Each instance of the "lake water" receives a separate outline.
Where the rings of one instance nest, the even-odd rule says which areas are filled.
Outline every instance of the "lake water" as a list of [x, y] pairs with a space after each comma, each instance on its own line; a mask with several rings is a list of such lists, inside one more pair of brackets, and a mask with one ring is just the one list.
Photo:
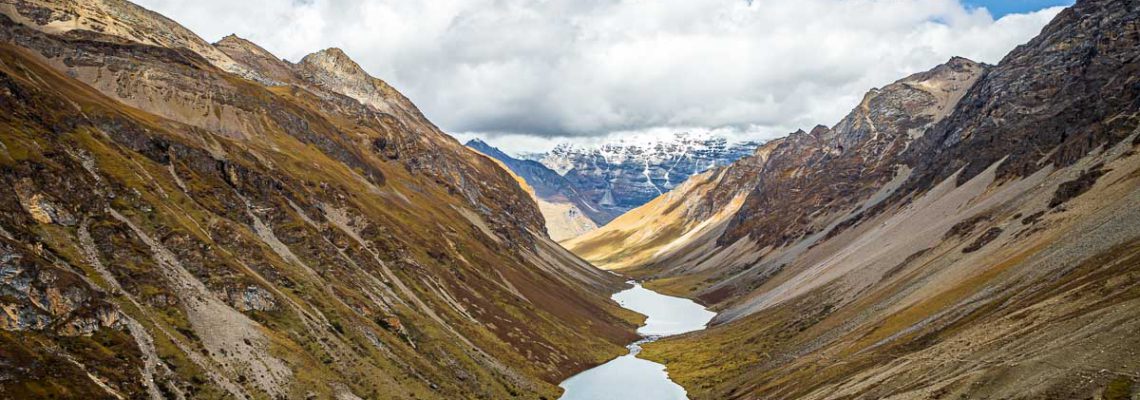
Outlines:
[[614, 294], [612, 298], [625, 308], [633, 310], [647, 316], [646, 324], [636, 331], [645, 338], [629, 345], [630, 353], [578, 374], [564, 381], [559, 385], [566, 390], [560, 400], [674, 400], [687, 399], [685, 389], [668, 379], [664, 365], [635, 357], [641, 350], [640, 345], [667, 336], [703, 329], [716, 314], [691, 300], [659, 294], [634, 283], [634, 287]]

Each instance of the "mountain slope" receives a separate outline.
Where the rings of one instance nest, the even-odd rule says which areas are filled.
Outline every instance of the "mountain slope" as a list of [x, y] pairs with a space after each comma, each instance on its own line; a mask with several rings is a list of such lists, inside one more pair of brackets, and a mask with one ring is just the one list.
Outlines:
[[465, 145], [499, 161], [524, 180], [533, 188], [536, 202], [537, 202], [546, 222], [546, 227], [550, 237], [556, 241], [561, 241], [575, 237], [597, 228], [595, 221], [607, 221], [613, 219], [612, 211], [604, 209], [584, 196], [567, 180], [556, 172], [536, 161], [516, 159], [479, 140], [471, 140]]
[[622, 282], [589, 266], [545, 237], [541, 212], [509, 174], [439, 131], [393, 88], [366, 74], [338, 50], [324, 50], [291, 65], [234, 36], [212, 46], [165, 18], [125, 2], [107, 0], [88, 2], [5, 0], [0, 7], [0, 170], [0, 328], [1, 351], [10, 374], [0, 381], [0, 397], [131, 398], [365, 398], [556, 397], [561, 378], [623, 352], [637, 319], [607, 298]]
[[[670, 210], [665, 213], [638, 209], [630, 213], [644, 215], [643, 220], [652, 223], [662, 214], [681, 214], [664, 220], [669, 221], [667, 233], [650, 233], [626, 221], [619, 221], [569, 243], [567, 247], [603, 268], [618, 268], [659, 263], [680, 267], [691, 263], [666, 259], [690, 256], [685, 245], [709, 233], [717, 243], [732, 237], [726, 229], [748, 223], [771, 230], [759, 233], [748, 247], [778, 246], [794, 235], [802, 235], [803, 231], [818, 230], [843, 215], [822, 215], [813, 225], [801, 226], [806, 216], [837, 209], [848, 209], [894, 178], [899, 167], [897, 159], [916, 137], [946, 115], [948, 109], [984, 72], [986, 67], [968, 60], [956, 58], [927, 72], [913, 75], [885, 87], [868, 92], [860, 105], [832, 128], [818, 126], [810, 132], [799, 131], [765, 144], [754, 153], [725, 168], [695, 176], [669, 195], [653, 200], [645, 209]], [[605, 250], [594, 250], [599, 246], [621, 249], [622, 256]], [[635, 236], [615, 241], [621, 232], [636, 232]], [[625, 256], [636, 252], [645, 253], [638, 262]], [[766, 211], [762, 213], [751, 213], [757, 209]]]
[[[567, 245], [578, 254], [652, 280], [649, 286], [697, 298], [721, 312], [708, 331], [649, 344], [642, 354], [667, 365], [671, 376], [695, 398], [1124, 398], [1134, 395], [1140, 313], [1140, 160], [1136, 153], [1140, 142], [1140, 3], [1116, 0], [1082, 0], [1056, 17], [1033, 41], [1014, 50], [996, 66], [982, 66], [959, 59], [873, 92], [840, 123], [770, 142], [755, 155], [685, 185], [692, 195], [665, 196], [632, 213], [644, 220], [663, 218], [677, 228], [658, 235], [637, 236], [635, 220], [618, 220]], [[614, 263], [616, 251], [641, 254], [637, 263]], [[609, 240], [627, 240], [625, 245], [608, 245]]]

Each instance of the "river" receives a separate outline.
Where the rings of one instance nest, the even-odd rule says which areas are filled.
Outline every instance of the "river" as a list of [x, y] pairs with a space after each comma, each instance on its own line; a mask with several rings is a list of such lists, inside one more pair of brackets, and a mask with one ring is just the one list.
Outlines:
[[630, 353], [578, 374], [564, 381], [559, 385], [566, 390], [559, 400], [662, 400], [687, 399], [685, 390], [669, 379], [664, 365], [636, 357], [641, 350], [640, 345], [667, 336], [704, 329], [708, 322], [717, 314], [688, 299], [663, 295], [644, 288], [639, 284], [631, 282], [635, 287], [614, 294], [612, 298], [623, 307], [648, 316], [645, 324], [636, 331], [644, 338], [627, 346]]

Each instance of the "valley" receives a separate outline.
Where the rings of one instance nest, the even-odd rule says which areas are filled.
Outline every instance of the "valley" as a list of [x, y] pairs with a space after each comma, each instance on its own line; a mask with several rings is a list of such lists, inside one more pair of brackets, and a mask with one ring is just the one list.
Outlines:
[[1131, 398], [1137, 371], [1138, 253], [1140, 211], [1140, 98], [1136, 38], [1139, 5], [1130, 1], [1080, 1], [1060, 13], [1035, 39], [1013, 51], [995, 66], [958, 58], [867, 93], [863, 101], [835, 126], [821, 126], [766, 143], [753, 155], [688, 180], [682, 186], [564, 245], [593, 264], [644, 280], [646, 288], [694, 299], [718, 313], [707, 330], [646, 344], [641, 356], [666, 365], [671, 377], [696, 398]]
[[0, 0], [0, 398], [217, 399], [821, 399], [1078, 398], [1128, 400], [1140, 398], [1140, 3], [1134, 0], [1079, 0], [1058, 13], [1035, 37], [992, 65], [957, 56], [868, 92], [834, 125], [820, 125], [761, 143], [682, 134], [651, 143], [613, 142], [591, 147], [561, 145], [548, 152], [511, 155], [478, 138], [462, 144], [435, 124], [407, 97], [335, 46], [287, 60], [235, 34], [211, 44], [174, 20], [124, 0]]

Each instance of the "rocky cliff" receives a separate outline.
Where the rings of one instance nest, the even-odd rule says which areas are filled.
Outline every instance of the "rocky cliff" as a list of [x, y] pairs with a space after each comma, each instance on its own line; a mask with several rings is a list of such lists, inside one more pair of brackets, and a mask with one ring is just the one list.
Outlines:
[[[1124, 398], [1135, 396], [1140, 366], [1135, 355], [1140, 304], [1140, 156], [1140, 2], [1119, 0], [1082, 0], [1056, 17], [1038, 36], [991, 67], [959, 59], [870, 92], [848, 116], [834, 126], [796, 132], [727, 167], [696, 176], [681, 187], [568, 244], [571, 249], [590, 260], [651, 280], [647, 286], [696, 298], [720, 311], [713, 329], [652, 344], [642, 354], [667, 364], [671, 376], [697, 398]], [[666, 221], [665, 226], [646, 234], [652, 220]]]
[[561, 378], [623, 352], [636, 320], [607, 298], [622, 283], [563, 250], [545, 235], [543, 214], [507, 171], [440, 132], [403, 96], [335, 49], [320, 51], [293, 65], [236, 36], [211, 45], [168, 19], [124, 1], [0, 0], [0, 295], [0, 398], [555, 398]]

